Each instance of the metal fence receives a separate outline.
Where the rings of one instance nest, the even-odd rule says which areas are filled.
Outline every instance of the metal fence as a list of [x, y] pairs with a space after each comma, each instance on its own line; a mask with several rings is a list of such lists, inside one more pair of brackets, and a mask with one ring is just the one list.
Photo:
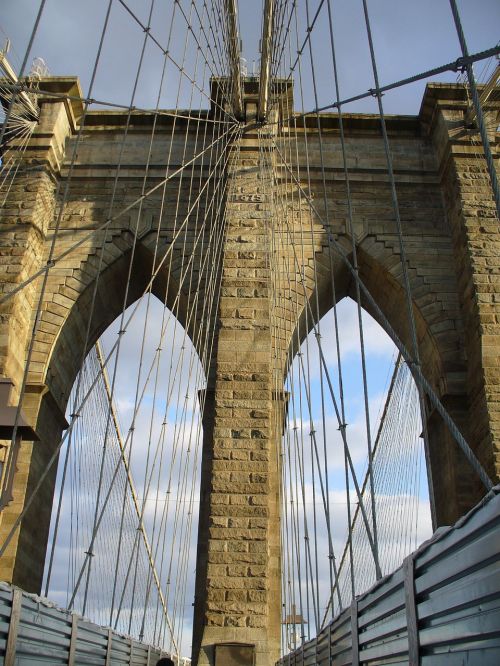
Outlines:
[[167, 654], [158, 648], [152, 647], [92, 623], [77, 614], [62, 610], [44, 599], [26, 593], [5, 583], [0, 583], [0, 664], [4, 666], [35, 666], [42, 665], [59, 666], [154, 666], [159, 658]]
[[[498, 666], [500, 660], [500, 486], [497, 486], [482, 503], [451, 528], [442, 529], [404, 561], [404, 565], [357, 599], [313, 640], [278, 662], [282, 666], [384, 664]], [[75, 613], [62, 610], [45, 600], [0, 582], [0, 665], [131, 666], [154, 666], [161, 655], [160, 650], [91, 623]]]
[[411, 664], [439, 666], [499, 666], [500, 659], [500, 486], [496, 486], [480, 504], [451, 528], [440, 528], [433, 537], [405, 560], [403, 566], [382, 580], [366, 593], [360, 596], [315, 638], [278, 662], [280, 666]]

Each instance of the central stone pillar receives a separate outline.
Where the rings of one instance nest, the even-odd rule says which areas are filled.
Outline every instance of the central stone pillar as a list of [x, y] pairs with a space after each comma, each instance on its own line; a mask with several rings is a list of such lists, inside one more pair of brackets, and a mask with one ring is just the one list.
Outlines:
[[[269, 237], [270, 205], [263, 192], [260, 174], [257, 135], [245, 135], [243, 141], [233, 147], [229, 171], [226, 242], [224, 256], [214, 387], [207, 391], [204, 413], [204, 437], [193, 648], [193, 664], [206, 665], [250, 662], [254, 653], [256, 666], [270, 666], [279, 658], [281, 625], [279, 484], [280, 478], [279, 456], [283, 403], [272, 390], [273, 364], [270, 312]], [[231, 661], [231, 652], [239, 654], [240, 661]], [[227, 643], [241, 644], [231, 648]]]

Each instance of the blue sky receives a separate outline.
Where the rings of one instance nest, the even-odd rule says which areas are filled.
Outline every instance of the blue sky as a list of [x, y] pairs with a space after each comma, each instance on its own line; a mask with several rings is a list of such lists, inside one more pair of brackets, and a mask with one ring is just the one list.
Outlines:
[[[382, 85], [454, 60], [461, 55], [448, 0], [371, 0], [368, 4], [372, 20], [373, 35]], [[64, 0], [48, 0], [31, 55], [43, 57], [53, 75], [79, 75], [84, 92], [88, 87], [90, 73], [107, 4], [102, 0], [88, 0], [84, 3]], [[94, 97], [116, 103], [128, 103], [142, 32], [119, 3], [115, 2], [112, 11], [109, 31], [105, 43]], [[332, 6], [341, 93], [343, 98], [373, 88], [373, 82], [361, 2], [350, 0], [334, 0]], [[458, 5], [462, 15], [464, 30], [471, 53], [494, 46], [499, 40], [500, 4], [496, 0], [459, 0]], [[11, 58], [15, 66], [19, 67], [24, 54], [39, 3], [34, 0], [3, 0], [0, 21], [0, 37], [9, 37], [12, 43]], [[329, 47], [330, 41], [325, 5], [313, 32], [313, 52], [317, 73], [320, 104], [334, 100]], [[260, 0], [241, 0], [239, 8], [243, 55], [250, 65], [258, 56], [262, 12]], [[151, 45], [147, 48], [137, 105], [154, 106], [156, 83], [161, 59], [157, 48]], [[425, 83], [419, 83], [389, 93], [383, 98], [387, 112], [417, 114]], [[168, 41], [172, 0], [156, 2], [152, 21], [153, 33], [163, 45]], [[185, 35], [185, 21], [178, 15], [171, 44], [172, 51], [180, 56]], [[147, 21], [149, 3], [144, 0], [130, 0], [128, 4], [142, 21]], [[300, 17], [298, 31], [300, 42], [306, 34], [305, 4], [305, 0], [299, 1]], [[345, 109], [354, 112], [368, 112], [374, 110], [374, 100], [370, 99]], [[305, 84], [306, 107], [313, 104], [312, 86]], [[303, 56], [304, 80], [309, 78], [308, 57]], [[314, 16], [319, 0], [310, 0], [310, 15]], [[176, 99], [166, 93], [163, 106], [171, 106]], [[440, 80], [452, 81], [456, 78], [451, 73], [440, 76]]]

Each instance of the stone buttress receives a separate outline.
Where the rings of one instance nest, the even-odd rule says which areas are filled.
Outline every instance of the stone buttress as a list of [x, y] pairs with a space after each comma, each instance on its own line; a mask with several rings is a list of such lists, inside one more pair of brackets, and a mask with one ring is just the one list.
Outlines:
[[278, 659], [280, 642], [280, 546], [278, 434], [275, 429], [277, 402], [273, 397], [272, 336], [270, 314], [269, 228], [271, 204], [262, 182], [256, 133], [247, 136], [233, 147], [229, 171], [230, 184], [227, 208], [227, 229], [223, 268], [214, 390], [208, 392], [204, 420], [204, 456], [202, 478], [193, 654], [195, 664], [214, 664], [216, 657], [215, 645], [226, 642], [246, 643], [255, 646], [255, 666], [266, 666]]

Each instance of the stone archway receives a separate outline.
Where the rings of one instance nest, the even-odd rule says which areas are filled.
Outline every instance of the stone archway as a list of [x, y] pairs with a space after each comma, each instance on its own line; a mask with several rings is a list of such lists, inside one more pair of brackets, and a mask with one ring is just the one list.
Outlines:
[[[64, 321], [60, 322], [52, 337], [52, 345], [47, 347], [42, 390], [35, 391], [33, 381], [28, 386], [25, 405], [26, 411], [36, 416], [35, 429], [40, 439], [36, 444], [23, 442], [21, 456], [30, 457], [28, 474], [25, 489], [25, 496], [30, 497], [42, 473], [58, 445], [64, 430], [67, 426], [64, 416], [68, 399], [77, 374], [87, 353], [112, 322], [119, 317], [123, 309], [137, 301], [145, 292], [150, 279], [152, 258], [148, 249], [141, 245], [136, 250], [131, 272], [126, 302], [124, 298], [132, 251], [127, 250], [102, 271], [98, 279], [89, 282], [75, 300]], [[22, 521], [18, 541], [18, 549], [30, 556], [16, 558], [13, 574], [14, 580], [25, 589], [39, 590], [41, 586], [57, 467], [57, 460], [37, 494], [37, 500], [28, 511]], [[167, 276], [164, 271], [153, 284], [152, 293], [171, 310], [175, 309], [176, 317], [184, 328], [186, 322], [186, 298], [178, 298], [179, 288], [174, 275]], [[44, 340], [49, 339], [44, 326], [54, 320], [49, 307], [42, 312], [39, 329], [39, 337]], [[15, 489], [18, 494], [22, 488], [16, 481]], [[196, 327], [191, 325], [191, 332], [196, 331]], [[89, 317], [91, 318], [88, 338]], [[95, 300], [95, 308], [90, 306]]]
[[[64, 193], [82, 103], [69, 103], [50, 97], [40, 99], [41, 113], [32, 148], [22, 157], [28, 169], [16, 181], [0, 219], [2, 250], [14, 259], [2, 282], [3, 293], [38, 271], [40, 275], [2, 305], [2, 346], [0, 357], [1, 374], [14, 382], [14, 402], [20, 390], [35, 312], [40, 308], [22, 408], [40, 438], [40, 443], [22, 442], [14, 488], [14, 501], [3, 511], [0, 532], [4, 541], [60, 440], [61, 433], [67, 426], [64, 416], [67, 399], [85, 353], [114, 318], [146, 290], [153, 276], [151, 291], [172, 308], [194, 343], [201, 343], [213, 324], [213, 312], [206, 313], [203, 295], [211, 289], [206, 275], [201, 275], [200, 266], [213, 259], [212, 220], [207, 201], [200, 201], [195, 225], [186, 223], [194, 181], [201, 190], [207, 178], [202, 164], [191, 166], [192, 176], [184, 178], [182, 169], [174, 170], [171, 164], [182, 163], [186, 149], [196, 152], [197, 132], [186, 127], [186, 139], [180, 145], [174, 141], [169, 167], [176, 175], [165, 177], [166, 161], [174, 124], [171, 117], [160, 117], [157, 128], [158, 138], [149, 175], [156, 192], [143, 203], [141, 198], [154, 114], [145, 114], [133, 123], [120, 159], [119, 142], [123, 132], [124, 114], [87, 114], [85, 127], [86, 135], [78, 151], [78, 175]], [[55, 464], [38, 494], [38, 500], [27, 513], [2, 558], [0, 576], [29, 591], [40, 592], [56, 468]], [[47, 91], [82, 96], [76, 79], [52, 79], [47, 81]], [[58, 229], [53, 257], [60, 257], [50, 269], [41, 300], [43, 277], [56, 225]], [[187, 305], [197, 292], [195, 309], [188, 315]], [[93, 317], [87, 339], [88, 315]], [[177, 129], [186, 125], [186, 120], [177, 121]], [[133, 253], [133, 263], [129, 279], [129, 264]], [[127, 283], [130, 289], [125, 303]]]
[[[273, 191], [297, 188], [278, 152], [269, 150], [272, 141], [251, 124], [239, 145], [229, 148], [230, 161], [218, 181], [230, 181], [232, 192], [224, 211], [228, 221], [223, 260], [216, 266], [222, 278], [216, 341], [209, 367], [212, 412], [206, 415], [203, 497], [206, 523], [199, 542], [198, 597], [195, 603], [194, 659], [200, 664], [213, 663], [215, 646], [235, 637], [256, 644], [256, 664], [260, 666], [279, 654], [279, 544], [273, 529], [279, 515], [275, 450], [279, 434], [272, 429], [282, 405], [273, 391], [273, 353], [287, 354], [290, 339], [272, 340], [271, 317], [273, 278], [269, 270], [270, 219], [276, 222]], [[466, 131], [456, 134], [469, 108], [462, 86], [428, 86], [420, 116], [387, 118], [421, 352], [427, 376], [460, 427], [466, 425], [471, 445], [493, 479], [498, 471], [498, 228], [483, 156]], [[36, 340], [23, 407], [50, 451], [64, 426], [62, 405], [76, 364], [58, 368], [56, 359], [46, 374], [54, 348], [72, 358], [71, 339], [80, 340], [82, 315], [72, 308], [95, 277], [97, 252], [102, 242], [110, 195], [124, 213], [109, 225], [105, 264], [119, 266], [137, 229], [142, 246], [136, 257], [147, 266], [159, 213], [158, 196], [149, 196], [138, 217], [126, 207], [141, 195], [153, 114], [133, 115], [133, 136], [124, 151], [123, 181], [114, 187], [119, 142], [126, 120], [126, 113], [90, 114], [78, 159], [77, 178], [62, 219], [58, 250], [81, 240], [77, 253], [54, 266], [42, 311], [50, 314]], [[78, 103], [49, 98], [42, 101], [41, 122], [25, 164], [33, 168], [18, 179], [2, 218], [2, 246], [12, 266], [2, 274], [5, 291], [43, 268], [54, 229], [59, 184], [68, 177], [68, 162], [78, 121]], [[408, 343], [398, 244], [378, 117], [344, 115], [353, 212], [361, 276], [402, 339]], [[345, 176], [340, 157], [338, 116], [321, 114], [322, 151], [316, 117], [299, 118], [288, 135], [297, 140], [300, 174], [309, 174], [292, 220], [297, 229], [303, 216], [311, 216], [311, 198], [321, 219], [312, 219], [313, 237], [303, 243], [298, 273], [304, 276], [306, 294], [287, 294], [302, 306], [317, 288], [322, 309], [332, 306], [328, 285], [330, 266], [327, 233], [338, 239], [349, 253]], [[458, 459], [438, 416], [430, 412], [431, 464], [441, 472], [435, 491], [439, 524], [451, 522], [473, 504], [482, 492]], [[1, 372], [19, 387], [34, 314], [37, 310], [38, 282], [31, 282], [4, 306], [1, 322]], [[44, 549], [44, 533], [33, 522], [30, 538], [14, 538], [2, 561], [1, 576], [33, 591], [38, 587], [32, 564]], [[20, 462], [15, 501], [3, 515], [2, 529], [8, 528], [22, 509], [26, 493], [43, 465], [44, 448], [26, 444]], [[164, 116], [149, 177], [158, 185], [164, 180], [166, 147], [173, 120]], [[179, 174], [166, 189], [166, 202], [186, 214], [185, 185]], [[239, 590], [242, 573], [253, 565], [256, 603], [251, 614], [247, 596], [225, 592]], [[335, 259], [337, 298], [353, 293], [353, 282]], [[278, 316], [287, 321], [283, 328], [290, 337], [297, 324], [292, 306], [286, 305]], [[75, 92], [76, 81], [67, 79], [43, 82], [61, 93]], [[269, 158], [269, 182], [259, 178], [264, 144]], [[173, 228], [161, 219], [161, 243], [172, 242]], [[179, 243], [173, 272], [183, 264], [188, 244]], [[171, 162], [182, 165], [183, 147], [174, 143]], [[206, 165], [193, 164], [201, 181], [207, 178]], [[101, 321], [96, 321], [94, 335], [106, 319], [104, 292]], [[320, 268], [317, 287], [312, 276], [314, 260]], [[293, 247], [288, 243], [284, 251], [290, 259]], [[64, 321], [72, 322], [61, 336]], [[199, 312], [194, 329], [203, 321]], [[187, 131], [187, 142], [196, 138]], [[110, 285], [117, 284], [110, 271]]]

